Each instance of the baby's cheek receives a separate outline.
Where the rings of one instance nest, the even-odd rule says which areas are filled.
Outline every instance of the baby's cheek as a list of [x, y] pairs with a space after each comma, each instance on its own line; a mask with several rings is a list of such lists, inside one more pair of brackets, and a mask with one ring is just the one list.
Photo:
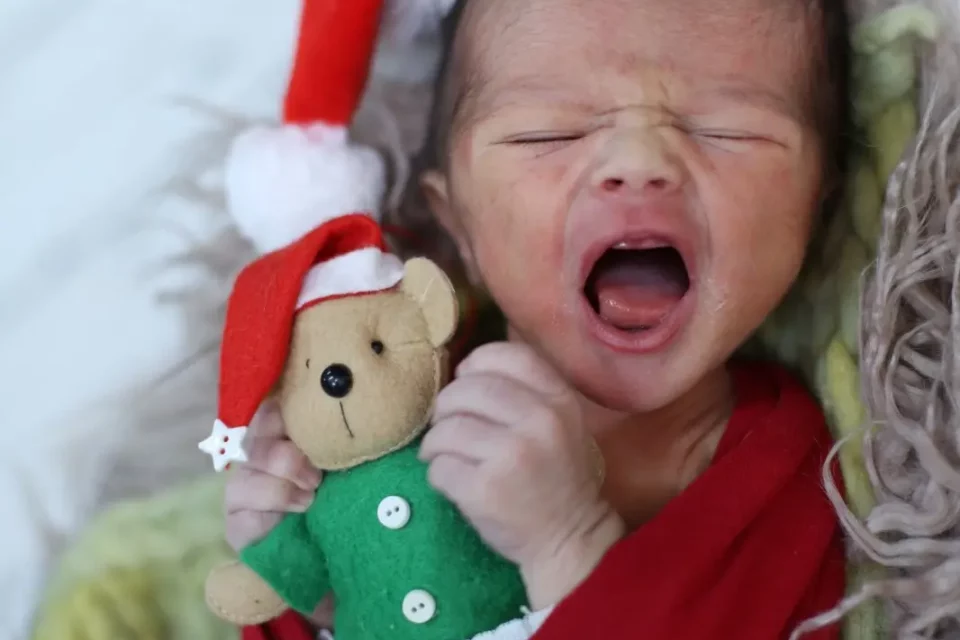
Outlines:
[[737, 222], [724, 229], [717, 251], [721, 256], [719, 274], [733, 296], [740, 299], [738, 306], [754, 309], [753, 315], [763, 316], [771, 312], [793, 283], [802, 265], [808, 243], [813, 204], [805, 194], [795, 189], [784, 189], [778, 193], [772, 189], [760, 188], [730, 216]]
[[491, 234], [483, 244], [482, 252], [478, 251], [478, 264], [481, 276], [491, 296], [513, 325], [531, 331], [537, 330], [554, 316], [559, 300], [559, 268], [550, 248], [549, 238], [525, 224], [516, 224], [508, 234]]
[[728, 321], [750, 330], [773, 310], [792, 284], [802, 265], [810, 234], [811, 223], [816, 213], [817, 191], [816, 172], [798, 162], [796, 157], [778, 157], [772, 163], [746, 158], [736, 163], [716, 164], [716, 173], [702, 183], [701, 197], [708, 220], [710, 244], [705, 277], [709, 278], [707, 289], [715, 306], [729, 310]]
[[471, 222], [469, 230], [476, 255], [481, 270], [492, 275], [498, 272], [507, 272], [516, 277], [523, 277], [528, 270], [544, 263], [549, 264], [557, 259], [556, 252], [563, 229], [565, 213], [561, 206], [563, 190], [555, 183], [544, 179], [542, 173], [522, 163], [504, 162], [502, 166], [491, 171], [484, 179], [484, 188], [475, 190], [475, 197], [469, 206]]
[[537, 160], [506, 154], [494, 158], [492, 154], [463, 174], [469, 184], [460, 192], [465, 198], [462, 203], [473, 254], [479, 273], [491, 295], [512, 323], [532, 330], [553, 320], [562, 294], [563, 241], [569, 188], [565, 186], [561, 164], [544, 158]]
[[815, 214], [819, 188], [817, 177], [819, 170], [794, 157], [778, 155], [770, 158], [762, 156], [746, 157], [725, 165], [718, 165], [705, 194], [707, 211], [711, 213], [710, 226], [728, 236], [730, 242], [758, 249], [765, 253], [779, 245], [781, 249], [790, 250], [793, 246], [804, 247]]

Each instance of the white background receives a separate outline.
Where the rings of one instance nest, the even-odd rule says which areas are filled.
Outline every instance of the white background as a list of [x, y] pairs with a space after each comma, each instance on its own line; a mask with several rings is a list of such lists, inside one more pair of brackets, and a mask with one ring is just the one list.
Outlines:
[[184, 144], [204, 130], [210, 122], [177, 102], [188, 97], [254, 116], [274, 116], [283, 84], [299, 3], [286, 0], [5, 0], [0, 3], [0, 515], [0, 639], [24, 637], [41, 582], [60, 544], [88, 518], [113, 452], [122, 440], [130, 418], [111, 408], [110, 398], [157, 375], [174, 360], [185, 341], [176, 311], [158, 302], [158, 294], [171, 285], [170, 274], [158, 275], [158, 262], [184, 248], [190, 239], [209, 233], [204, 217], [162, 195], [164, 184], [183, 169]]

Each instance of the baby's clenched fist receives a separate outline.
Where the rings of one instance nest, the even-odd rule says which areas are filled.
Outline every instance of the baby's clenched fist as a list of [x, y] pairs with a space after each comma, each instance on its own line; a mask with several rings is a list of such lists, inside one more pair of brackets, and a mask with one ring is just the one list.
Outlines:
[[455, 504], [487, 543], [521, 568], [532, 607], [541, 608], [557, 603], [577, 586], [597, 565], [605, 552], [624, 534], [623, 522], [601, 495], [603, 462], [595, 442], [582, 423], [581, 413], [573, 390], [528, 346], [510, 343], [496, 343], [479, 348], [458, 367], [455, 379], [439, 394], [432, 427], [423, 440], [420, 457], [429, 462], [429, 481]]

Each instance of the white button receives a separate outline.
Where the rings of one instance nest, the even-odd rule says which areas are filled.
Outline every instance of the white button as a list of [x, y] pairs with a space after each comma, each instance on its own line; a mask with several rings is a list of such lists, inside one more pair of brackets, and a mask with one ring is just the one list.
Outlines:
[[430, 594], [422, 590], [413, 590], [406, 595], [403, 601], [403, 613], [406, 619], [411, 622], [417, 624], [423, 624], [431, 620], [436, 615], [436, 602]]
[[377, 513], [380, 524], [389, 529], [396, 530], [400, 529], [407, 525], [411, 517], [411, 509], [409, 503], [402, 498], [395, 496], [389, 496], [381, 501], [378, 507]]

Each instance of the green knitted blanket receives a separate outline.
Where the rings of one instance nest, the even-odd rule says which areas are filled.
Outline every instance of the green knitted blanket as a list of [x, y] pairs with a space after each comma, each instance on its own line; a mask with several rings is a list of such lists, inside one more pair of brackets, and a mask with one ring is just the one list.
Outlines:
[[[918, 129], [915, 46], [918, 40], [932, 40], [936, 33], [936, 18], [920, 6], [903, 6], [886, 12], [861, 26], [854, 35], [855, 61], [853, 102], [861, 140], [853, 158], [845, 203], [825, 228], [797, 287], [758, 335], [757, 347], [803, 372], [821, 400], [838, 438], [852, 438], [839, 454], [849, 500], [854, 511], [862, 516], [871, 509], [873, 498], [856, 435], [863, 422], [858, 366], [859, 294], [861, 274], [873, 259], [881, 222], [880, 214], [886, 181]], [[238, 633], [209, 615], [203, 599], [203, 580], [211, 567], [233, 555], [223, 542], [222, 479], [218, 475], [154, 498], [116, 506], [98, 518], [63, 557], [38, 613], [34, 640], [228, 640]], [[871, 640], [884, 637], [880, 606], [862, 608], [846, 622], [847, 640]], [[851, 588], [877, 571], [870, 566], [851, 568]]]

